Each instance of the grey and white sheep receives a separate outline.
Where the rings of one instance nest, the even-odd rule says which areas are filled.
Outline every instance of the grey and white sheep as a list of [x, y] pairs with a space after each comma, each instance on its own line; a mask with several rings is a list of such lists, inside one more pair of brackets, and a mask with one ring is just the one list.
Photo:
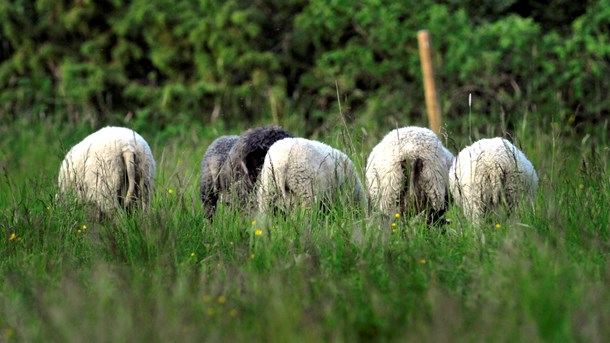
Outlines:
[[285, 211], [293, 209], [297, 206], [310, 207], [317, 203], [336, 200], [340, 197], [345, 197], [350, 205], [364, 207], [366, 203], [366, 196], [354, 165], [347, 155], [340, 151], [320, 142], [301, 138], [286, 138], [276, 142], [270, 148], [265, 158], [258, 185], [257, 198], [259, 213], [263, 214], [277, 208]]
[[448, 172], [454, 156], [443, 145], [434, 132], [426, 128], [416, 127], [405, 127], [390, 131], [372, 151], [368, 158], [366, 169], [366, 183], [372, 206], [387, 215], [404, 214], [427, 212], [427, 218], [429, 222], [436, 222], [446, 211], [448, 200]]
[[72, 193], [83, 201], [96, 203], [101, 212], [107, 212], [118, 207], [130, 208], [138, 198], [146, 208], [150, 203], [156, 168], [156, 164], [149, 146], [142, 136], [130, 129], [121, 127], [105, 127], [96, 132], [91, 134], [73, 147], [67, 154], [61, 165], [58, 180], [60, 194]]
[[240, 137], [236, 135], [230, 135], [228, 136], [222, 136], [213, 141], [204, 154], [201, 165], [200, 194], [201, 199], [204, 205], [204, 211], [207, 218], [211, 218], [215, 211], [216, 205], [220, 197], [224, 195], [223, 192], [228, 189], [230, 185], [224, 183], [229, 178], [220, 178], [221, 171], [228, 157], [230, 151]]
[[[278, 140], [293, 136], [277, 125], [270, 125], [247, 130], [235, 139], [222, 140], [214, 147], [209, 148], [202, 162], [202, 171], [200, 192], [207, 218], [212, 218], [219, 194], [235, 205], [244, 206], [249, 202], [269, 147]], [[208, 160], [212, 162], [214, 168], [219, 168], [219, 172], [214, 169], [215, 175], [206, 175], [212, 170], [206, 169], [209, 164]], [[209, 186], [216, 187], [210, 190]], [[212, 183], [207, 182], [212, 179]]]
[[478, 226], [487, 214], [504, 206], [510, 212], [523, 198], [531, 205], [537, 191], [538, 178], [533, 166], [523, 153], [507, 140], [498, 137], [490, 139], [482, 139], [465, 148], [459, 153], [452, 166], [449, 173], [450, 189], [454, 200], [462, 209], [465, 216]]

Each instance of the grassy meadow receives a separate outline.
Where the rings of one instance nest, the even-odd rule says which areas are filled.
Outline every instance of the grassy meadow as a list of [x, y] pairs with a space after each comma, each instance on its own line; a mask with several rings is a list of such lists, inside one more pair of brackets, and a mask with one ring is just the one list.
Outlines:
[[[199, 164], [208, 144], [219, 135], [241, 132], [236, 128], [194, 126], [139, 131], [150, 144], [158, 166], [152, 212], [119, 213], [98, 221], [86, 205], [55, 202], [58, 167], [69, 148], [102, 125], [85, 122], [70, 126], [47, 119], [0, 124], [0, 342], [292, 342], [417, 341], [602, 342], [610, 338], [610, 184], [607, 122], [596, 127], [577, 129], [562, 120], [532, 126], [525, 116], [511, 135], [535, 166], [541, 183], [534, 208], [522, 207], [510, 218], [500, 218], [482, 227], [472, 227], [454, 204], [445, 216], [450, 222], [443, 230], [427, 227], [423, 221], [357, 213], [337, 204], [330, 212], [296, 211], [288, 218], [275, 218], [272, 224], [257, 223], [255, 213], [220, 206], [213, 224], [204, 219], [198, 192]], [[370, 150], [390, 129], [369, 129], [355, 124], [328, 129], [315, 138], [346, 152], [362, 171]], [[470, 129], [466, 119], [446, 124], [446, 145], [454, 154], [474, 140], [503, 134], [501, 129], [489, 123]], [[287, 128], [299, 136], [298, 125]]]

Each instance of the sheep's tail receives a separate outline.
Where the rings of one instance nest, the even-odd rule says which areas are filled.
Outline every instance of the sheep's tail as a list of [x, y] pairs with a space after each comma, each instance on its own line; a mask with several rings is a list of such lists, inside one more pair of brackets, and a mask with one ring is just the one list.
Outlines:
[[127, 150], [122, 153], [123, 160], [127, 174], [127, 178], [128, 186], [127, 192], [125, 196], [125, 201], [124, 203], [126, 208], [130, 206], [132, 201], [135, 197], [134, 193], [136, 188], [136, 159], [135, 152], [131, 150]]

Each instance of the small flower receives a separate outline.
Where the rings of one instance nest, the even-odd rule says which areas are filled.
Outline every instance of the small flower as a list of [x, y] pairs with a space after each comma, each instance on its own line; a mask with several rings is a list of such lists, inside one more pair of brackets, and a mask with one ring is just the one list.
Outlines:
[[4, 330], [4, 338], [8, 340], [12, 338], [14, 335], [14, 330], [10, 327], [9, 327]]
[[254, 220], [250, 223], [253, 225], [256, 225], [257, 221], [256, 223], [256, 220]]
[[576, 116], [575, 115], [571, 115], [572, 116], [568, 117], [567, 122], [569, 125], [575, 124], [574, 123], [576, 119]]
[[495, 226], [496, 229], [500, 229], [502, 227], [500, 223], [496, 223]]
[[397, 230], [396, 229], [392, 229], [392, 233], [396, 233]]
[[81, 229], [77, 229], [77, 233], [80, 234], [82, 233], [82, 230]]
[[87, 225], [83, 225], [82, 228], [83, 230], [87, 229]]
[[191, 252], [190, 256], [193, 257], [197, 256], [196, 255], [195, 252]]
[[204, 295], [202, 298], [203, 301], [207, 303], [211, 302], [212, 298], [212, 296], [210, 295]]
[[229, 313], [229, 315], [233, 318], [237, 317], [238, 313], [239, 312], [235, 309], [231, 309]]
[[50, 208], [52, 207], [48, 206], [45, 208], [49, 211], [52, 209]]
[[206, 313], [207, 313], [208, 316], [212, 316], [214, 313], [214, 309], [212, 308], [208, 308]]
[[578, 187], [580, 190], [584, 189], [585, 185], [584, 187], [584, 184], [580, 183], [578, 186]]
[[9, 238], [9, 241], [11, 241], [15, 239], [16, 238], [16, 234], [14, 232], [12, 233], [11, 234]]
[[422, 265], [427, 263], [426, 259], [420, 259], [419, 261], [420, 265], [421, 263]]
[[260, 229], [256, 229], [258, 230], [255, 230], [255, 235], [257, 236], [261, 236], [263, 233], [264, 232]]
[[395, 216], [396, 219], [399, 219], [401, 217], [400, 213], [396, 213]]
[[173, 194], [174, 190], [171, 188], [169, 188], [168, 191], [169, 194]]
[[250, 258], [253, 259], [255, 259], [256, 255], [255, 254], [251, 254]]
[[226, 299], [224, 295], [219, 295], [221, 296], [218, 296], [217, 300], [218, 304], [224, 304], [226, 301]]
[[391, 225], [394, 229], [397, 225], [396, 223], [392, 223]]
[[232, 241], [230, 241], [230, 245], [233, 246], [234, 244], [234, 242]]

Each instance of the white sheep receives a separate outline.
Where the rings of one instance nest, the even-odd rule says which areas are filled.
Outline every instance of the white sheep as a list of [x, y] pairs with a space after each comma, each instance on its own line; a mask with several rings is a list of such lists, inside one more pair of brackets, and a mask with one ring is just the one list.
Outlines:
[[464, 215], [476, 225], [480, 225], [486, 214], [501, 208], [503, 204], [508, 211], [512, 210], [523, 198], [531, 205], [537, 190], [538, 178], [533, 166], [523, 153], [507, 140], [498, 137], [490, 139], [482, 139], [465, 148], [459, 153], [452, 166], [449, 173], [450, 190], [456, 203], [462, 207]]
[[204, 211], [207, 218], [211, 218], [215, 211], [216, 205], [219, 199], [230, 186], [222, 183], [228, 178], [221, 178], [220, 173], [228, 157], [229, 152], [240, 136], [234, 135], [229, 136], [222, 136], [213, 141], [204, 154], [201, 165], [200, 194], [201, 199], [204, 205]]
[[347, 198], [349, 204], [358, 207], [366, 206], [366, 199], [363, 187], [352, 162], [346, 154], [321, 142], [300, 138], [285, 138], [274, 143], [269, 149], [264, 161], [259, 180], [257, 195], [259, 213], [266, 213], [271, 209], [278, 208], [285, 211], [293, 209], [297, 206], [303, 206], [310, 208], [317, 203], [327, 204], [342, 197]]
[[118, 207], [130, 208], [136, 198], [142, 202], [143, 207], [147, 207], [150, 203], [155, 174], [155, 162], [148, 144], [140, 135], [131, 129], [119, 127], [105, 127], [96, 132], [91, 134], [73, 147], [67, 154], [61, 165], [58, 180], [60, 194], [72, 193], [83, 201], [96, 203], [101, 212], [107, 212]]
[[447, 208], [448, 190], [448, 171], [454, 156], [443, 145], [434, 132], [426, 128], [416, 127], [404, 127], [390, 131], [372, 151], [368, 158], [366, 169], [366, 183], [370, 198], [371, 205], [387, 215], [404, 214], [427, 212], [427, 218], [429, 222], [435, 222], [443, 215]]

